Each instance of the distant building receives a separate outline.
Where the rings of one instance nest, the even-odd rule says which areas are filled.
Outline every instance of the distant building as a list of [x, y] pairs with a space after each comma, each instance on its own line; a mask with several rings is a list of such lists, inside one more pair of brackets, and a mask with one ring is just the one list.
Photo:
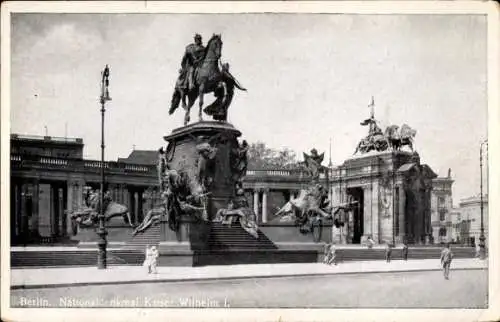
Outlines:
[[450, 242], [453, 240], [452, 227], [452, 216], [451, 214], [453, 206], [452, 193], [452, 185], [454, 181], [450, 176], [446, 177], [440, 177], [433, 179], [433, 186], [431, 200], [431, 212], [432, 234], [435, 243], [441, 243]]
[[41, 156], [57, 158], [82, 159], [83, 157], [83, 148], [84, 146], [82, 138], [68, 138], [62, 137], [40, 136], [31, 135], [11, 134], [11, 155], [37, 156]]
[[451, 223], [451, 242], [461, 244], [465, 243], [466, 236], [464, 236], [464, 232], [462, 230], [463, 226], [461, 216], [460, 209], [458, 208], [454, 208], [450, 211]]
[[154, 150], [136, 150], [134, 149], [127, 158], [118, 158], [118, 162], [120, 163], [135, 164], [152, 165], [156, 165], [158, 160], [158, 151]]
[[[459, 237], [462, 242], [468, 245], [474, 245], [479, 242], [481, 223], [481, 200], [480, 196], [474, 196], [460, 200], [459, 207], [459, 217], [457, 220], [457, 228], [460, 232]], [[483, 197], [483, 218], [484, 232], [487, 243], [488, 237], [488, 196], [486, 193]]]

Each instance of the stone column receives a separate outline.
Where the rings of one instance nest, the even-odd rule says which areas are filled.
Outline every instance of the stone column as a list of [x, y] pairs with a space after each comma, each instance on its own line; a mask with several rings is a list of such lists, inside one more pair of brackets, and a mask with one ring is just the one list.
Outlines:
[[76, 193], [76, 197], [75, 199], [77, 207], [79, 207], [83, 205], [84, 204], [83, 199], [83, 189], [86, 183], [81, 181], [75, 184]]
[[56, 190], [58, 190], [58, 205], [56, 221], [55, 220], [56, 226], [56, 231], [55, 231], [58, 236], [62, 236], [65, 235], [66, 229], [66, 222], [64, 210], [64, 189], [60, 187]]
[[121, 184], [120, 187], [120, 203], [126, 205], [128, 201], [126, 194], [126, 186], [125, 184]]
[[373, 235], [373, 213], [374, 211], [372, 201], [373, 197], [371, 188], [368, 184], [368, 186], [363, 187], [363, 197], [364, 201], [362, 206], [363, 208], [363, 231], [362, 238], [361, 242], [363, 242], [368, 236]]
[[399, 204], [395, 206], [400, 208], [399, 209], [399, 235], [400, 235], [402, 239], [404, 239], [406, 235], [405, 226], [405, 216], [406, 218], [405, 212], [406, 194], [404, 190], [404, 186], [403, 185], [399, 185]]
[[19, 232], [20, 238], [21, 236], [23, 243], [27, 242], [25, 240], [28, 233], [27, 230], [28, 223], [27, 206], [27, 196], [28, 192], [27, 185], [26, 183], [21, 183], [21, 192], [20, 211]]
[[253, 194], [253, 208], [254, 212], [258, 217], [259, 211], [258, 207], [259, 201], [259, 191], [256, 189], [254, 189]]
[[[37, 234], [38, 236], [39, 215], [39, 180], [35, 179], [33, 182], [32, 206], [32, 226], [33, 228], [32, 233]], [[47, 215], [51, 216], [51, 213]]]
[[120, 203], [119, 199], [120, 199], [119, 187], [116, 183], [113, 188], [114, 191], [113, 196], [113, 200], [116, 200], [114, 201]]
[[20, 186], [16, 181], [14, 184], [14, 205], [12, 205], [14, 213], [13, 220], [14, 218], [14, 229], [13, 233], [16, 239], [18, 238], [20, 230], [20, 220], [21, 210], [20, 206], [21, 202], [21, 191]]
[[139, 209], [139, 194], [138, 192], [134, 192], [134, 210], [136, 221], [137, 222], [139, 223], [140, 222]]
[[263, 192], [262, 203], [262, 222], [265, 223], [267, 222], [267, 198], [269, 191], [269, 189], [265, 189]]
[[372, 215], [373, 215], [372, 221], [373, 221], [372, 235], [373, 241], [377, 242], [375, 243], [380, 243], [379, 237], [380, 235], [380, 203], [379, 205], [380, 191], [379, 193], [380, 186], [378, 182], [375, 180], [372, 184], [372, 203], [373, 201], [372, 207], [373, 211]]
[[66, 219], [66, 225], [64, 228], [66, 232], [67, 235], [71, 236], [72, 234], [71, 220], [70, 217], [74, 209], [74, 200], [73, 202], [74, 194], [74, 182], [68, 180], [66, 185], [67, 189], [66, 212], [62, 214]]

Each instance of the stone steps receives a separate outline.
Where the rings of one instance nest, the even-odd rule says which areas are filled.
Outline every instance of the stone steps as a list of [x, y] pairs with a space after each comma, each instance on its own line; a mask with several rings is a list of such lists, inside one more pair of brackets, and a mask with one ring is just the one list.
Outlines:
[[[298, 245], [296, 249], [281, 250], [277, 249], [260, 249], [242, 248], [235, 246], [224, 249], [213, 249], [197, 255], [204, 258], [199, 261], [205, 265], [216, 264], [229, 264], [257, 263], [282, 262], [313, 262], [317, 261], [318, 254], [322, 254], [322, 250], [303, 250]], [[45, 250], [11, 251], [11, 267], [53, 267], [76, 266], [97, 266], [97, 249], [91, 250], [59, 250], [51, 251]], [[336, 253], [339, 261], [358, 261], [385, 260], [385, 251], [381, 249], [338, 249]], [[108, 250], [108, 265], [141, 265], [144, 260], [144, 250], [124, 249], [122, 250]], [[411, 246], [408, 253], [408, 259], [438, 259], [440, 255], [440, 248], [416, 248], [412, 250]], [[453, 249], [454, 258], [472, 258], [475, 254], [475, 250], [471, 248]], [[400, 250], [393, 250], [391, 258], [395, 260], [401, 260], [402, 255]]]
[[[11, 251], [11, 267], [50, 267], [73, 266], [97, 266], [98, 250], [63, 251]], [[115, 250], [107, 252], [107, 265], [136, 265], [141, 264], [144, 260], [144, 256], [143, 252], [128, 250]]]
[[230, 225], [223, 225], [220, 223], [212, 223], [208, 242], [210, 250], [228, 250], [237, 248], [238, 249], [256, 250], [269, 249], [277, 249], [277, 246], [260, 231], [258, 231], [259, 238], [257, 240], [247, 232], [237, 223]]
[[147, 245], [154, 246], [152, 245], [158, 246], [160, 242], [161, 229], [160, 225], [155, 225], [142, 232], [140, 232], [136, 235], [131, 237], [126, 243], [125, 248], [130, 249], [137, 249], [144, 250]]

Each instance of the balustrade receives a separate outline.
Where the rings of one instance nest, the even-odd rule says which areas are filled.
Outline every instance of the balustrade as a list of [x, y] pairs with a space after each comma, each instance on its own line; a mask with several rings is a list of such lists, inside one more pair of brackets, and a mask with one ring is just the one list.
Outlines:
[[94, 160], [83, 160], [59, 158], [40, 156], [28, 156], [11, 154], [11, 160], [12, 164], [18, 167], [29, 166], [35, 166], [39, 168], [70, 168], [75, 170], [98, 171], [104, 165], [104, 167], [108, 172], [121, 173], [125, 172], [134, 173], [152, 173], [156, 174], [156, 166], [152, 165], [128, 164], [120, 163], [112, 161], [104, 162], [104, 164], [100, 161]]

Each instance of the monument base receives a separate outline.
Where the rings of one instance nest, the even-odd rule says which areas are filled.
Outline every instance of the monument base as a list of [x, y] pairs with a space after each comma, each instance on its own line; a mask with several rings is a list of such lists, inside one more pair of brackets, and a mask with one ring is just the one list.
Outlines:
[[[171, 134], [163, 138], [169, 143], [166, 150], [166, 159], [168, 167], [186, 175], [190, 180], [195, 181], [204, 186], [209, 195], [208, 207], [209, 219], [213, 218], [218, 210], [222, 208], [226, 208], [230, 200], [234, 197], [236, 180], [233, 165], [233, 152], [239, 148], [238, 138], [242, 134], [233, 125], [224, 122], [208, 121], [203, 121], [178, 128], [173, 130]], [[203, 155], [200, 151], [200, 146], [208, 147], [208, 155]]]

